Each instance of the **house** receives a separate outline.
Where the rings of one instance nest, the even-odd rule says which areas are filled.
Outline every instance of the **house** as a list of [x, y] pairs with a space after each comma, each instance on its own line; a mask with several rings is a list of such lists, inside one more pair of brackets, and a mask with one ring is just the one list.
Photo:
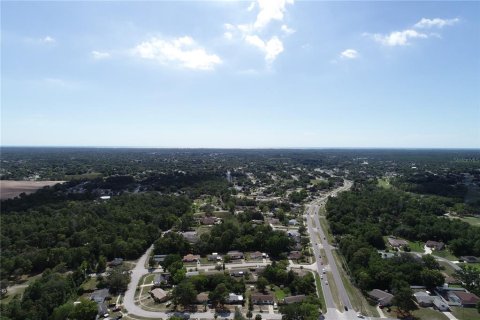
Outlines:
[[118, 266], [123, 264], [123, 259], [121, 258], [113, 258], [115, 259], [110, 262], [109, 261], [109, 266], [113, 267]]
[[170, 280], [170, 274], [156, 274], [153, 283], [153, 287], [158, 287], [168, 285]]
[[287, 233], [289, 237], [296, 238], [300, 239], [300, 235], [301, 236], [299, 232], [296, 230], [289, 230]]
[[214, 225], [216, 222], [218, 220], [214, 217], [203, 217], [200, 221], [201, 224], [204, 225]]
[[298, 225], [298, 221], [296, 219], [292, 219], [288, 221], [288, 225], [293, 226], [294, 226]]
[[288, 254], [288, 259], [293, 260], [297, 260], [301, 258], [302, 257], [302, 253], [299, 251], [290, 251], [289, 256]]
[[231, 276], [238, 277], [242, 277], [248, 273], [248, 271], [246, 270], [236, 270], [231, 272]]
[[264, 221], [262, 220], [251, 220], [251, 223], [258, 225], [264, 224]]
[[160, 263], [164, 261], [166, 256], [168, 255], [155, 255], [154, 254], [153, 259], [156, 263]]
[[197, 232], [193, 231], [189, 231], [185, 232], [182, 232], [180, 233], [185, 239], [186, 240], [190, 243], [195, 243], [197, 242], [199, 238], [198, 237]]
[[459, 260], [461, 261], [459, 262], [465, 261], [463, 262], [470, 263], [475, 263], [480, 262], [480, 259], [476, 257], [472, 256], [461, 256]]
[[221, 261], [222, 259], [222, 257], [216, 253], [212, 253], [211, 255], [207, 255], [208, 262], [209, 261]]
[[165, 301], [168, 300], [168, 296], [166, 292], [162, 289], [160, 288], [156, 288], [152, 290], [151, 289], [150, 294], [151, 296], [155, 302], [160, 303]]
[[272, 294], [265, 294], [259, 293], [255, 293], [251, 295], [252, 302], [253, 304], [260, 305], [266, 305], [268, 304], [273, 305], [274, 303], [274, 295]]
[[445, 303], [443, 299], [437, 296], [437, 297], [434, 298], [433, 303], [433, 307], [438, 310], [441, 311], [448, 311], [449, 309], [449, 307], [447, 303]]
[[209, 299], [209, 295], [208, 292], [203, 292], [198, 294], [197, 293], [196, 302], [200, 304], [208, 303]]
[[294, 296], [290, 296], [286, 297], [283, 299], [283, 303], [286, 304], [299, 303], [305, 300], [306, 298], [306, 296], [304, 295], [296, 295]]
[[389, 236], [388, 241], [391, 247], [397, 248], [402, 247], [408, 245], [408, 242], [406, 240], [400, 239], [390, 237]]
[[99, 304], [104, 302], [109, 295], [109, 290], [105, 288], [106, 289], [102, 289], [94, 291], [90, 297], [90, 300], [92, 300]]
[[236, 251], [230, 251], [226, 254], [233, 260], [237, 260], [242, 259], [244, 258], [244, 254], [242, 252]]
[[416, 300], [419, 306], [424, 307], [429, 307], [433, 306], [433, 300], [436, 298], [433, 296], [431, 296], [427, 293], [423, 291], [419, 292], [414, 293], [414, 297]]
[[106, 314], [108, 317], [109, 313], [109, 312], [106, 304], [102, 302], [97, 304], [97, 313], [99, 317], [104, 317]]
[[477, 304], [480, 300], [480, 298], [474, 294], [469, 292], [465, 292], [457, 291], [458, 292], [453, 292], [449, 294], [449, 298], [451, 302], [452, 301], [459, 303], [462, 307], [476, 307]]
[[433, 250], [439, 251], [444, 249], [445, 248], [445, 244], [444, 243], [440, 241], [440, 242], [430, 240], [425, 243], [425, 246], [431, 248]]
[[238, 295], [234, 293], [229, 293], [227, 300], [226, 298], [227, 303], [232, 304], [242, 304], [243, 302], [243, 297], [242, 295]]
[[196, 262], [200, 260], [200, 256], [198, 255], [188, 254], [184, 256], [182, 260], [184, 262]]
[[250, 259], [254, 260], [261, 259], [263, 258], [263, 254], [261, 252], [258, 251], [250, 253]]
[[269, 223], [272, 225], [278, 225], [280, 224], [280, 220], [276, 218], [271, 218], [270, 220], [269, 218]]
[[391, 305], [391, 302], [393, 298], [393, 295], [389, 293], [379, 289], [375, 289], [367, 293], [369, 297], [376, 301], [380, 306], [387, 306]]

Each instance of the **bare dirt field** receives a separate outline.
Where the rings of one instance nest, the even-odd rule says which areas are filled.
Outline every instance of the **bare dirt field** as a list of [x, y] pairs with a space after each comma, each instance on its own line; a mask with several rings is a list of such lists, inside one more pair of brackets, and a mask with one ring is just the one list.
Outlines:
[[58, 183], [62, 183], [65, 181], [20, 181], [0, 180], [0, 200], [3, 200], [16, 197], [17, 196], [24, 192], [28, 194], [32, 193], [41, 188], [45, 186], [50, 186], [54, 185]]

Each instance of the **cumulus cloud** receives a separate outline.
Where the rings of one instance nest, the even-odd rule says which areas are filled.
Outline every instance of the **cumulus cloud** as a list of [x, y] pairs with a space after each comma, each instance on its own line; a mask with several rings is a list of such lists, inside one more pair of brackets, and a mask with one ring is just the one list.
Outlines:
[[46, 36], [40, 40], [43, 43], [48, 44], [55, 43], [56, 41], [53, 37], [49, 36]]
[[260, 29], [266, 26], [270, 21], [275, 20], [282, 21], [284, 17], [284, 12], [285, 14], [287, 4], [292, 4], [295, 2], [292, 0], [257, 0], [258, 6], [260, 10], [255, 21], [254, 26], [256, 29]]
[[423, 18], [413, 26], [416, 28], [421, 28], [425, 29], [432, 28], [442, 28], [445, 26], [451, 26], [459, 22], [461, 20], [457, 18], [451, 19], [447, 19], [435, 18], [433, 19]]
[[417, 38], [428, 38], [428, 34], [418, 32], [418, 31], [411, 29], [407, 29], [402, 31], [395, 31], [388, 34], [365, 34], [372, 37], [376, 41], [386, 46], [404, 46], [410, 44], [409, 40]]
[[245, 41], [249, 44], [254, 46], [261, 50], [265, 55], [265, 59], [268, 63], [272, 63], [278, 55], [284, 50], [283, 43], [275, 36], [270, 39], [271, 40], [265, 41], [256, 35], [249, 35], [245, 37]]
[[290, 28], [286, 25], [285, 24], [281, 26], [281, 30], [287, 35], [291, 35], [291, 34], [295, 33], [295, 30], [291, 28]]
[[95, 60], [98, 60], [107, 59], [111, 57], [111, 54], [107, 52], [95, 51], [95, 50], [91, 52], [92, 56]]
[[171, 39], [163, 39], [154, 37], [147, 41], [138, 44], [133, 50], [133, 54], [141, 58], [146, 59], [155, 60], [162, 64], [171, 64], [190, 69], [199, 70], [212, 70], [216, 66], [222, 63], [221, 58], [215, 54], [209, 53], [203, 48], [198, 45], [192, 38], [187, 36]]
[[342, 58], [351, 59], [356, 59], [358, 56], [358, 52], [354, 49], [347, 49], [340, 53], [340, 55]]

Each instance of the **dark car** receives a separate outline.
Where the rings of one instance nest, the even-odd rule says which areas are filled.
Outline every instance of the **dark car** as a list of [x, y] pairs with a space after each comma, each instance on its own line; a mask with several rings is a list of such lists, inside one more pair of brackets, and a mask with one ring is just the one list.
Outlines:
[[344, 306], [345, 311], [348, 311], [348, 307], [346, 306]]

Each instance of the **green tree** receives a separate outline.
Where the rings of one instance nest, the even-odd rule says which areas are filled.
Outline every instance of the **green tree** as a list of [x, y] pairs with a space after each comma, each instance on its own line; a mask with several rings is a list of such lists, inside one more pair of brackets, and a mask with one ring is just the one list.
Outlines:
[[181, 282], [173, 289], [172, 293], [172, 297], [175, 304], [176, 305], [181, 305], [185, 307], [190, 305], [194, 303], [196, 299], [197, 293], [194, 286], [191, 282], [186, 279]]
[[226, 283], [219, 283], [215, 288], [214, 290], [209, 293], [209, 298], [212, 302], [213, 305], [219, 305], [223, 306], [225, 303], [228, 296], [228, 290], [225, 284]]
[[480, 270], [475, 268], [475, 267], [467, 265], [462, 265], [460, 270], [456, 271], [454, 275], [464, 284], [465, 288], [474, 293], [477, 295], [480, 295]]
[[428, 288], [434, 288], [438, 286], [442, 286], [445, 282], [445, 278], [443, 274], [439, 271], [438, 270], [424, 269], [421, 273], [421, 277], [424, 285]]
[[416, 310], [417, 308], [413, 300], [413, 293], [409, 286], [403, 286], [398, 288], [395, 291], [394, 297], [392, 301], [393, 304], [396, 305], [401, 312], [406, 314], [410, 314], [410, 311]]
[[69, 318], [73, 320], [77, 320], [94, 319], [97, 314], [98, 310], [98, 308], [97, 303], [91, 300], [85, 299], [81, 299], [79, 304], [75, 305], [72, 311], [69, 316]]
[[130, 282], [130, 277], [128, 272], [129, 271], [122, 267], [118, 267], [113, 269], [107, 277], [106, 279], [107, 287], [108, 285], [110, 291], [115, 294], [121, 293], [127, 290], [129, 282]]
[[266, 287], [269, 283], [267, 279], [263, 277], [259, 277], [256, 285], [258, 290], [265, 292]]
[[255, 316], [255, 320], [262, 320], [262, 316], [259, 314], [258, 314]]
[[99, 256], [96, 272], [99, 273], [101, 273], [105, 271], [106, 269], [107, 260], [106, 259], [104, 256]]
[[253, 316], [252, 311], [250, 310], [246, 313], [246, 317], [249, 319], [251, 319]]

